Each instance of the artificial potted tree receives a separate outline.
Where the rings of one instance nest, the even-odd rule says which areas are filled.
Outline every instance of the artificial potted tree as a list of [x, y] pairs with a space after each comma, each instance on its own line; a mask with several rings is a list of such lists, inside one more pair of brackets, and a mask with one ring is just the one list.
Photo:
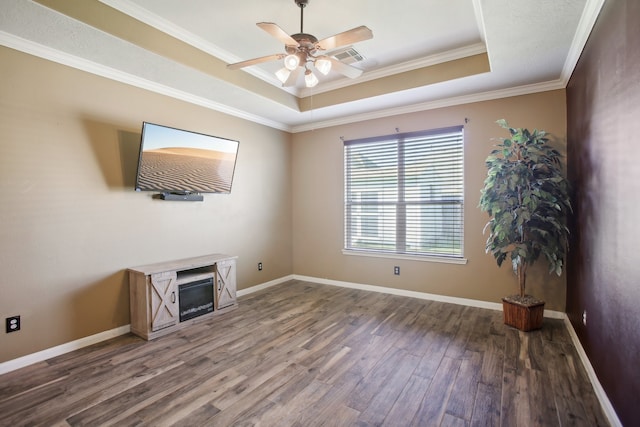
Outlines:
[[486, 244], [486, 251], [494, 256], [499, 267], [508, 257], [519, 282], [519, 294], [502, 298], [505, 324], [526, 331], [542, 328], [544, 302], [526, 294], [527, 269], [542, 256], [548, 264], [550, 273], [562, 274], [569, 233], [567, 221], [571, 208], [568, 182], [562, 171], [561, 154], [549, 144], [546, 132], [521, 128], [512, 128], [502, 119], [496, 122], [510, 133], [510, 138], [500, 138], [500, 142], [485, 160], [488, 171], [481, 194], [480, 208], [489, 214], [490, 218], [483, 232], [490, 231]]

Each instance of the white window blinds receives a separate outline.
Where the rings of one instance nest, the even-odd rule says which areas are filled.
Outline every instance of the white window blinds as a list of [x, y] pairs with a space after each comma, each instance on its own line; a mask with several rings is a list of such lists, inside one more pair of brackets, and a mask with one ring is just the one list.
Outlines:
[[426, 256], [463, 257], [463, 127], [457, 127], [430, 131], [401, 134], [344, 142], [345, 162], [345, 249], [355, 251]]

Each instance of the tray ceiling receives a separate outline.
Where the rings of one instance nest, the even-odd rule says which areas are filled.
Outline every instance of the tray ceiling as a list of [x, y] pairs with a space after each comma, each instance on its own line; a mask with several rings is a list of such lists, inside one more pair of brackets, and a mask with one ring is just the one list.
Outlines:
[[350, 64], [364, 71], [361, 77], [352, 80], [332, 71], [327, 77], [319, 75], [320, 82], [315, 88], [305, 88], [303, 84], [284, 89], [274, 74], [281, 66], [280, 62], [270, 62], [234, 71], [228, 70], [226, 64], [285, 51], [282, 44], [256, 26], [256, 22], [274, 22], [291, 35], [300, 31], [300, 12], [293, 0], [184, 0], [4, 0], [0, 16], [0, 44], [93, 73], [178, 98], [273, 127], [293, 132], [449, 105], [562, 88], [566, 85], [604, 0], [404, 0], [400, 2], [383, 2], [367, 0], [310, 0], [304, 11], [304, 31], [321, 39], [364, 24], [373, 31], [373, 38], [352, 46], [363, 59]]

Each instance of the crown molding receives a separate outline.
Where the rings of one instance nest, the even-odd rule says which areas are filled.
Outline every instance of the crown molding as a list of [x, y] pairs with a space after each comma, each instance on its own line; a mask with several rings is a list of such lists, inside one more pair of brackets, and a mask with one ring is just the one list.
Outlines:
[[[102, 3], [136, 19], [156, 29], [197, 48], [228, 63], [233, 63], [243, 60], [235, 55], [172, 23], [127, 0], [98, 0]], [[357, 79], [357, 83], [374, 80], [392, 75], [409, 71], [487, 52], [486, 45], [482, 42], [442, 52], [417, 60], [404, 62], [365, 73]], [[331, 82], [323, 82], [320, 88], [306, 88], [298, 89], [294, 87], [284, 87], [274, 74], [263, 70], [258, 67], [247, 67], [244, 71], [284, 91], [301, 98], [346, 87], [355, 83], [350, 79], [344, 78]]]
[[281, 130], [291, 132], [291, 127], [283, 123], [278, 122], [245, 112], [205, 98], [161, 84], [91, 61], [52, 48], [14, 35], [0, 30], [0, 45], [83, 71], [143, 89], [197, 105], [226, 114], [270, 127]]
[[536, 93], [560, 89], [564, 89], [566, 85], [561, 79], [556, 80], [491, 91], [469, 95], [465, 95], [399, 107], [390, 108], [361, 114], [352, 115], [335, 119], [301, 125], [292, 127], [291, 132], [296, 133], [314, 130], [317, 129], [342, 125], [369, 120], [373, 120], [396, 115], [406, 114], [453, 106], [473, 103]]
[[[190, 32], [186, 31], [181, 27], [170, 22], [127, 0], [97, 0], [102, 3], [136, 19], [152, 27], [196, 48], [206, 53], [218, 58], [228, 63], [232, 63], [242, 61], [242, 59], [231, 53]], [[295, 96], [300, 96], [299, 91], [293, 87], [283, 87], [281, 83], [274, 74], [266, 71], [258, 67], [250, 67], [242, 70], [258, 78]]]
[[472, 0], [473, 7], [477, 25], [480, 33], [481, 40], [486, 43], [486, 33], [485, 22], [483, 13], [482, 9], [481, 0]]
[[606, 0], [587, 0], [585, 7], [582, 14], [563, 67], [560, 80], [564, 83], [564, 88], [567, 85], [580, 57], [601, 10]]
[[566, 88], [566, 82], [562, 79], [546, 82], [492, 91], [476, 94], [466, 95], [393, 108], [379, 110], [367, 113], [350, 115], [335, 119], [305, 124], [297, 126], [291, 126], [255, 115], [182, 91], [105, 66], [25, 39], [0, 30], [0, 44], [13, 49], [80, 70], [103, 77], [174, 98], [279, 130], [295, 133], [392, 116], [458, 105]]
[[105, 66], [25, 39], [0, 30], [0, 44], [13, 49], [96, 75], [174, 98], [279, 130], [295, 133], [375, 119], [396, 115], [405, 114], [458, 105], [560, 89], [566, 87], [566, 83], [561, 80], [533, 84], [470, 95], [466, 95], [376, 111], [368, 113], [350, 115], [335, 119], [295, 126], [291, 126], [255, 115], [182, 91]]
[[417, 60], [409, 61], [385, 67], [371, 71], [366, 71], [354, 82], [350, 79], [341, 79], [337, 81], [322, 83], [321, 88], [305, 88], [300, 91], [300, 97], [306, 97], [343, 88], [356, 83], [362, 83], [383, 78], [397, 74], [414, 70], [480, 54], [488, 52], [484, 43], [476, 43], [476, 44], [465, 46], [431, 55]]
[[97, 0], [100, 2], [150, 26], [175, 38], [193, 46], [209, 54], [226, 61], [233, 61], [237, 59], [234, 55], [224, 50], [200, 37], [195, 35], [172, 23], [127, 0]]

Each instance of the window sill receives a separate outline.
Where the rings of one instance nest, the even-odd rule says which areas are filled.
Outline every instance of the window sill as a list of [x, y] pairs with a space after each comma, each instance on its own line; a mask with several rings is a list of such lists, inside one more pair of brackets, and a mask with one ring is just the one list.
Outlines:
[[342, 249], [343, 255], [356, 256], [373, 257], [377, 258], [396, 259], [429, 262], [443, 263], [464, 265], [469, 261], [465, 258], [461, 258], [432, 256], [424, 256], [400, 254], [378, 253], [374, 252], [358, 251]]

